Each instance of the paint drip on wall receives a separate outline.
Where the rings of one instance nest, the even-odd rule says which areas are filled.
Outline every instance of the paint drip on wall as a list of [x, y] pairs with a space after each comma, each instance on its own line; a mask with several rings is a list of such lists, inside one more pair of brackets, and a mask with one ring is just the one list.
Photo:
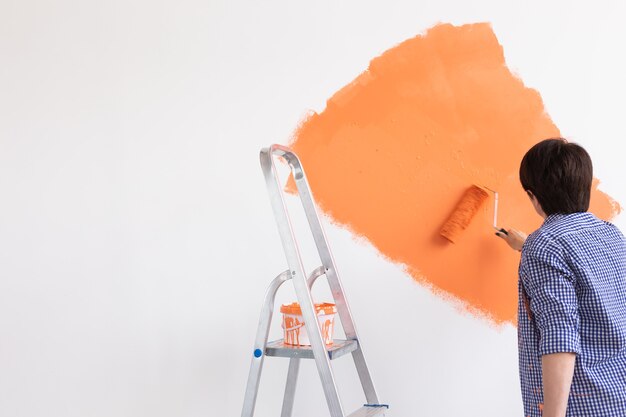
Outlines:
[[[499, 214], [501, 226], [532, 232], [542, 221], [534, 212], [518, 181], [518, 167], [524, 153], [542, 138], [561, 136], [559, 130], [546, 113], [539, 92], [525, 86], [506, 66], [502, 48], [488, 23], [457, 26], [446, 24], [435, 26], [423, 35], [407, 40], [372, 60], [368, 69], [328, 100], [326, 109], [322, 113], [310, 115], [295, 132], [291, 145], [303, 162], [311, 188], [321, 209], [336, 222], [368, 240], [389, 260], [404, 264], [412, 277], [442, 296], [460, 300], [465, 309], [500, 323], [515, 322], [517, 303], [517, 268], [520, 256], [494, 235], [492, 226], [492, 201], [484, 206], [454, 245], [439, 236], [439, 230], [467, 188], [474, 183], [499, 191]], [[620, 210], [619, 205], [599, 190], [594, 180], [590, 210], [603, 219], [609, 219]]]

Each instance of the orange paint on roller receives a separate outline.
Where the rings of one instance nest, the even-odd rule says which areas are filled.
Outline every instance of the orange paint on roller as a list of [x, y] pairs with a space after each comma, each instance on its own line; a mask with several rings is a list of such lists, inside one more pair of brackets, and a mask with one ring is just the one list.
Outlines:
[[455, 244], [458, 237], [468, 226], [471, 221], [477, 213], [489, 195], [486, 191], [475, 185], [473, 185], [465, 191], [462, 198], [444, 224], [440, 231], [440, 235]]

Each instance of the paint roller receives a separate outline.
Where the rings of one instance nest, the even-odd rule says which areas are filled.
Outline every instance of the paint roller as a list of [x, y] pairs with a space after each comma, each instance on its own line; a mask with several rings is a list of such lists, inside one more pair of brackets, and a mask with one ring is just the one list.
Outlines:
[[471, 221], [482, 205], [489, 196], [488, 192], [475, 185], [471, 185], [465, 192], [453, 211], [440, 230], [440, 235], [454, 244], [459, 236], [469, 225]]
[[457, 205], [440, 230], [440, 235], [454, 244], [461, 233], [466, 229], [489, 195], [486, 189], [494, 193], [494, 220], [493, 227], [501, 233], [508, 234], [505, 230], [497, 227], [498, 193], [486, 187], [483, 188], [472, 184], [465, 192]]

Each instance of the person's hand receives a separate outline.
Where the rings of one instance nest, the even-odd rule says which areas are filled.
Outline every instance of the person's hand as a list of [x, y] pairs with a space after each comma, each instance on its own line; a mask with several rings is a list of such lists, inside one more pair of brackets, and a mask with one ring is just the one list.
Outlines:
[[521, 251], [523, 245], [526, 240], [527, 235], [520, 231], [515, 229], [509, 229], [507, 230], [503, 229], [498, 230], [495, 235], [506, 241], [506, 242], [513, 250]]

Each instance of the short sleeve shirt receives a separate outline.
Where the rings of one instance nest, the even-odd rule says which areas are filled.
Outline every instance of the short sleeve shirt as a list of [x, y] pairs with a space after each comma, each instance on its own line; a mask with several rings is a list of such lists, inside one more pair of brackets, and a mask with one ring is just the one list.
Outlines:
[[519, 349], [519, 369], [525, 417], [541, 416], [543, 400], [541, 356], [559, 352], [572, 352], [576, 354], [575, 367], [567, 409], [567, 416], [603, 417], [626, 416], [626, 240], [615, 226], [588, 213], [574, 213], [565, 215], [560, 214], [548, 216], [541, 228], [529, 236], [522, 250], [519, 273], [518, 337]]

